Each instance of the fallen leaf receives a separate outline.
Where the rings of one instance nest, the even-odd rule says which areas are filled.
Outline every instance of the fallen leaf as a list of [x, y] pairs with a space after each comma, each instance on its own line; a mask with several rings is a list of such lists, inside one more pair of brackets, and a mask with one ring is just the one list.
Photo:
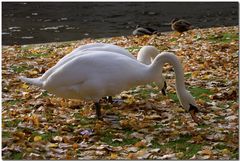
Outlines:
[[42, 137], [40, 136], [35, 136], [33, 140], [35, 141], [33, 142], [37, 142], [42, 140]]

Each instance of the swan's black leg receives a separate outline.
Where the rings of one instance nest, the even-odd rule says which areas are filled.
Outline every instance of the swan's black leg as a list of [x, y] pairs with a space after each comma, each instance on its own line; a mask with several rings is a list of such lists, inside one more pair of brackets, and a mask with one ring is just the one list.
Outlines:
[[95, 102], [94, 104], [96, 109], [96, 113], [97, 119], [101, 120], [102, 119], [101, 116], [101, 110], [100, 103], [99, 102]]
[[167, 84], [165, 80], [164, 82], [164, 87], [162, 89], [162, 94], [165, 95], [166, 95]]
[[166, 94], [165, 89], [162, 89], [162, 94], [166, 96]]

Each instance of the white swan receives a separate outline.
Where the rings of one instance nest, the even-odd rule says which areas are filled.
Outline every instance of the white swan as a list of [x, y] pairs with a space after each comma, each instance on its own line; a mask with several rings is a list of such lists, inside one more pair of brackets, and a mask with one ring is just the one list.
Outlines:
[[22, 81], [38, 86], [60, 97], [66, 98], [81, 99], [79, 98], [95, 101], [97, 116], [99, 119], [101, 115], [99, 101], [103, 96], [115, 95], [123, 91], [131, 88], [140, 85], [152, 82], [158, 82], [162, 74], [163, 65], [166, 63], [172, 64], [176, 75], [176, 85], [177, 95], [181, 104], [187, 111], [191, 111], [194, 121], [195, 113], [198, 109], [192, 95], [185, 89], [183, 69], [180, 62], [174, 54], [167, 52], [163, 52], [156, 57], [150, 65], [146, 65], [136, 60], [123, 55], [105, 51], [85, 51], [86, 53], [82, 55], [79, 55], [68, 61], [53, 72], [44, 80], [40, 79], [43, 77], [35, 78], [20, 77]]
[[[41, 78], [42, 81], [46, 80], [48, 77], [50, 75], [57, 69], [63, 65], [67, 62], [71, 60], [80, 55], [83, 55], [89, 53], [85, 51], [105, 51], [112, 52], [123, 55], [127, 56], [133, 59], [136, 59], [129, 51], [123, 48], [112, 44], [100, 43], [92, 43], [90, 44], [84, 45], [77, 48], [59, 60], [56, 65], [55, 65], [45, 72]], [[138, 53], [137, 58], [138, 61], [145, 64], [150, 64], [155, 57], [159, 54], [159, 52], [155, 47], [151, 46], [143, 46]], [[161, 76], [157, 82], [155, 82], [161, 90], [164, 95], [166, 95], [166, 91], [167, 85], [164, 77], [161, 74]], [[95, 52], [90, 52], [90, 53], [94, 53]]]

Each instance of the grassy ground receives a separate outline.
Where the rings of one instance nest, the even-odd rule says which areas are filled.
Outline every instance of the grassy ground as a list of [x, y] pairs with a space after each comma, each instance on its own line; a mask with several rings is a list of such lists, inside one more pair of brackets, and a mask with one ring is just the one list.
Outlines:
[[[235, 159], [239, 159], [238, 147], [239, 143], [238, 134], [238, 50], [239, 37], [238, 26], [233, 27], [227, 27], [191, 30], [180, 36], [172, 32], [160, 36], [124, 37], [116, 37], [104, 39], [87, 39], [73, 42], [3, 47], [2, 56], [2, 151], [3, 159]], [[186, 86], [196, 100], [203, 113], [198, 114], [204, 121], [204, 125], [198, 125], [194, 123], [189, 114], [182, 109], [175, 93], [175, 80], [174, 73], [170, 65], [165, 65], [164, 72], [168, 84], [167, 96], [163, 96], [154, 83], [137, 87], [123, 92], [115, 97], [124, 98], [124, 102], [117, 104], [108, 104], [103, 101], [103, 115], [115, 118], [111, 120], [99, 121], [94, 118], [95, 111], [91, 102], [85, 102], [81, 100], [67, 100], [56, 97], [46, 91], [19, 81], [18, 76], [37, 77], [41, 75], [61, 58], [80, 45], [92, 42], [101, 42], [112, 43], [124, 47], [136, 56], [140, 48], [145, 45], [153, 45], [161, 51], [173, 51], [180, 59], [184, 67]]]

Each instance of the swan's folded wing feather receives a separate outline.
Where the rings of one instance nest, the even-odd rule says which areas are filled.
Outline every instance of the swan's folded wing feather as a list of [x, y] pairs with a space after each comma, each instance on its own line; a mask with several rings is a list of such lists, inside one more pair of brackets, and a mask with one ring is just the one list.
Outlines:
[[[114, 82], [116, 86], [120, 86], [121, 84], [125, 84], [134, 82], [132, 78], [142, 74], [141, 67], [144, 68], [145, 66], [134, 59], [121, 55], [112, 52], [98, 51], [87, 51], [90, 52], [94, 52], [85, 55], [81, 55], [67, 62], [53, 72], [48, 78], [45, 84], [46, 89], [49, 88], [56, 88], [61, 86], [65, 86], [75, 84], [78, 82], [86, 82], [92, 80], [97, 80], [102, 87], [103, 87], [109, 83]], [[122, 83], [123, 80], [127, 83]]]
[[119, 47], [115, 45], [102, 43], [91, 43], [93, 44], [89, 44], [81, 46], [78, 48], [74, 50], [70, 53], [66, 55], [57, 62], [57, 64], [56, 64], [45, 72], [42, 77], [41, 79], [44, 81], [45, 80], [57, 69], [59, 68], [67, 62], [68, 62], [73, 59], [81, 55], [88, 54], [89, 52], [87, 51], [102, 51], [113, 52], [115, 53], [124, 55], [129, 57], [133, 59], [135, 59], [135, 57], [129, 52], [123, 48]]

